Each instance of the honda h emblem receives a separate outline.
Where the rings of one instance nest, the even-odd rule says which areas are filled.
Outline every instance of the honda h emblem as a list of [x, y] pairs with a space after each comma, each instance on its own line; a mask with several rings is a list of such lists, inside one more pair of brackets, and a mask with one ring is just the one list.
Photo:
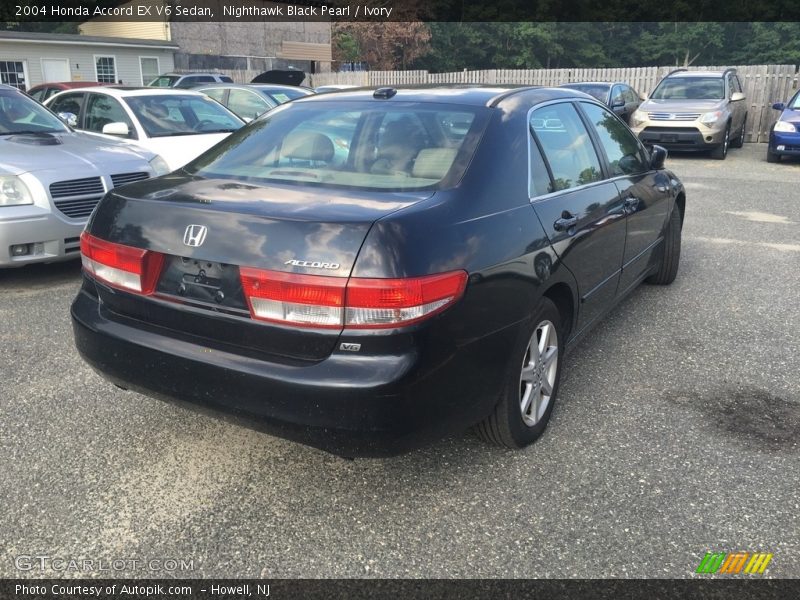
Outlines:
[[191, 247], [198, 247], [202, 245], [207, 235], [207, 227], [202, 225], [193, 225], [188, 225], [185, 231], [183, 239], [184, 244]]

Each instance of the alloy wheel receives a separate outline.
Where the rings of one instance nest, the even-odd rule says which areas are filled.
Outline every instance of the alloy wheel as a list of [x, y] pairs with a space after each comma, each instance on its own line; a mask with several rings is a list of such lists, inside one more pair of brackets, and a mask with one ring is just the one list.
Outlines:
[[524, 423], [529, 426], [533, 426], [538, 423], [547, 410], [552, 397], [556, 379], [559, 355], [557, 330], [553, 323], [548, 320], [544, 320], [538, 324], [528, 344], [522, 364], [520, 379], [520, 410]]

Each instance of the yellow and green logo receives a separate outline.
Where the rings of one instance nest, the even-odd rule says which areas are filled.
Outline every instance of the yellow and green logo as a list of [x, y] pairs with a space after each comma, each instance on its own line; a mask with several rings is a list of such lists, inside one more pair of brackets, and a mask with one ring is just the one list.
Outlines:
[[714, 553], [708, 552], [704, 557], [697, 568], [696, 573], [713, 574], [739, 574], [743, 572], [747, 574], [763, 574], [773, 557], [773, 553], [764, 553], [736, 552], [730, 553], [720, 552]]

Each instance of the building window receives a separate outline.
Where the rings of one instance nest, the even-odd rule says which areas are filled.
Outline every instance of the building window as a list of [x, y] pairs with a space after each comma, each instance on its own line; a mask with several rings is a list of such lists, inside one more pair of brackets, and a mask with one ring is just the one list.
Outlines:
[[115, 66], [115, 57], [111, 56], [95, 56], [96, 81], [103, 83], [117, 83], [116, 69]]
[[24, 63], [21, 61], [6, 61], [0, 60], [0, 83], [12, 86], [24, 91], [26, 90], [26, 83], [24, 67]]
[[159, 59], [156, 57], [140, 57], [141, 80], [142, 85], [146, 85], [155, 79], [160, 75], [160, 70]]

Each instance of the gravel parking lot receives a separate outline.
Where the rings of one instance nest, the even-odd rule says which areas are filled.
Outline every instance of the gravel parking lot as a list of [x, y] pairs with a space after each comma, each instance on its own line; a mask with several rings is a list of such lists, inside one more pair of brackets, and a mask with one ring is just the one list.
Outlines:
[[690, 577], [706, 551], [767, 551], [775, 554], [765, 576], [800, 577], [800, 313], [800, 162], [767, 165], [765, 145], [748, 144], [722, 162], [698, 156], [669, 157], [668, 164], [685, 182], [688, 197], [681, 270], [670, 288], [642, 286], [568, 356], [559, 400], [546, 435], [526, 451], [507, 452], [484, 445], [469, 432], [397, 459], [348, 461], [115, 388], [93, 373], [74, 351], [68, 310], [79, 284], [79, 262], [0, 271], [0, 503], [1, 577], [43, 576], [38, 569], [18, 571], [15, 557], [40, 554], [68, 559], [181, 559], [193, 562], [193, 572], [121, 570], [119, 576], [312, 577]]

